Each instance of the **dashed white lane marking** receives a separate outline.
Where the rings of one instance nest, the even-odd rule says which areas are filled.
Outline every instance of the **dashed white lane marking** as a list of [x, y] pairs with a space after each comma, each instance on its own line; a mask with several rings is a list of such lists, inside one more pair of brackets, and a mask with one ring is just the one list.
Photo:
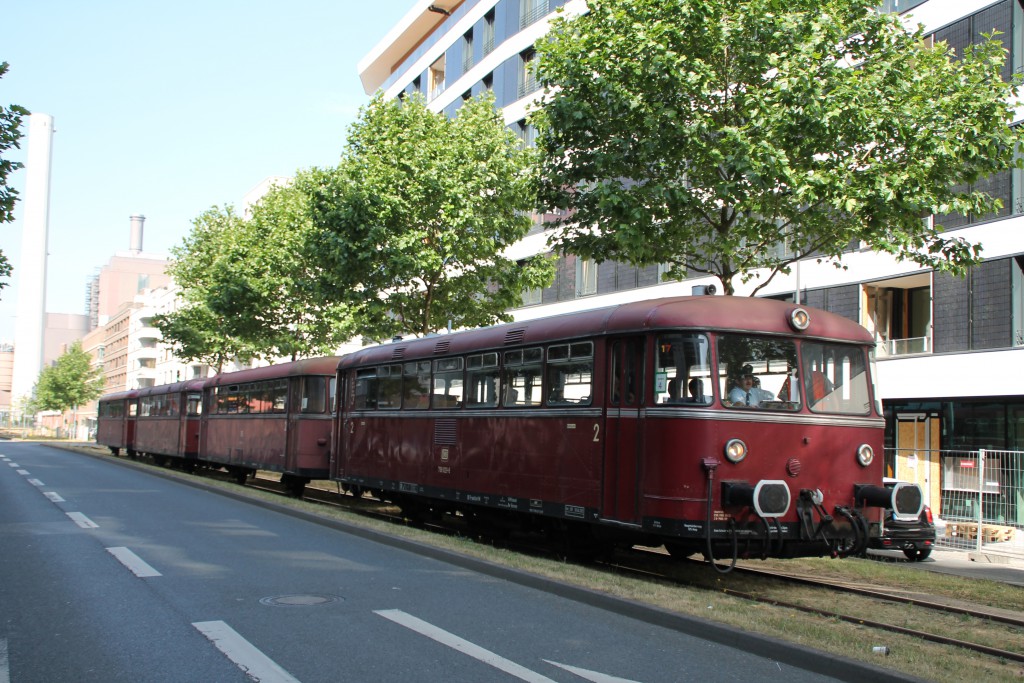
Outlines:
[[0, 683], [10, 683], [9, 666], [8, 645], [6, 639], [0, 638]]
[[44, 486], [43, 482], [37, 479], [28, 479], [27, 481], [31, 484], [35, 486], [40, 487]]
[[163, 576], [151, 566], [126, 547], [111, 547], [105, 549], [138, 577], [143, 578]]
[[19, 469], [15, 471], [21, 475], [26, 476], [30, 475], [30, 471], [23, 469]]
[[212, 642], [214, 646], [233, 662], [252, 679], [261, 683], [300, 683], [296, 679], [241, 636], [223, 621], [208, 621], [191, 624]]
[[382, 610], [375, 613], [418, 633], [522, 680], [532, 683], [555, 683], [553, 680], [526, 668], [431, 624], [399, 610]]
[[8, 461], [8, 465], [13, 468], [16, 468], [21, 466], [17, 463], [12, 461]]
[[100, 527], [82, 513], [78, 512], [66, 512], [66, 515], [70, 518], [80, 527], [84, 529], [93, 529]]
[[543, 661], [570, 672], [584, 679], [593, 683], [640, 683], [631, 679], [626, 679], [580, 668], [548, 660]]
[[58, 493], [54, 492], [43, 492], [43, 495], [51, 501], [51, 502], [56, 503], [66, 502]]

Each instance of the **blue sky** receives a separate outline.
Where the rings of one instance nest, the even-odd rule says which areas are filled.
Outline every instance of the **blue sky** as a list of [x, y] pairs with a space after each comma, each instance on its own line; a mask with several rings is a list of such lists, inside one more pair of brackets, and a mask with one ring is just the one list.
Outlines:
[[[370, 4], [345, 0], [236, 1], [214, 0], [159, 3], [98, 0], [0, 0], [0, 59], [11, 66], [0, 82], [0, 104], [17, 104], [54, 117], [47, 296], [48, 313], [84, 313], [86, 281], [116, 253], [129, 248], [129, 215], [145, 214], [144, 252], [166, 254], [190, 232], [191, 220], [213, 205], [240, 204], [243, 196], [267, 176], [291, 176], [297, 169], [334, 164], [341, 152], [347, 128], [369, 97], [362, 90], [355, 65], [413, 5], [415, 0], [376, 0]], [[17, 270], [0, 295], [0, 339], [13, 341], [21, 243], [22, 207], [17, 205], [14, 224], [0, 224], [0, 246]], [[24, 162], [29, 142], [26, 136], [9, 158]], [[24, 194], [25, 170], [15, 172], [11, 184]]]

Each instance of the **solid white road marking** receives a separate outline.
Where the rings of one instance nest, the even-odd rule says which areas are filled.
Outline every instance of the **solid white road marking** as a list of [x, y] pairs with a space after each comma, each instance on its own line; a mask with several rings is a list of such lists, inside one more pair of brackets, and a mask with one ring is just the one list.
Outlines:
[[126, 547], [111, 547], [105, 549], [110, 553], [138, 577], [143, 578], [163, 576], [151, 566]]
[[374, 612], [379, 615], [491, 666], [522, 680], [532, 683], [555, 683], [553, 680], [519, 665], [498, 655], [415, 617], [399, 610], [382, 610]]
[[99, 528], [98, 525], [93, 522], [86, 516], [82, 513], [78, 512], [66, 512], [66, 515], [70, 518], [80, 527], [84, 529], [90, 529]]
[[40, 487], [44, 486], [43, 482], [37, 479], [28, 479], [27, 481], [31, 484], [35, 486]]
[[233, 662], [252, 679], [261, 683], [300, 683], [296, 679], [241, 636], [223, 621], [208, 621], [191, 624], [211, 641], [213, 645]]
[[612, 676], [556, 662], [549, 660], [543, 660], [552, 665], [563, 669], [593, 683], [639, 683], [636, 681]]
[[10, 683], [9, 668], [8, 643], [6, 639], [0, 638], [0, 683]]
[[66, 502], [58, 493], [54, 492], [43, 492], [43, 495], [51, 501], [51, 502], [56, 503]]

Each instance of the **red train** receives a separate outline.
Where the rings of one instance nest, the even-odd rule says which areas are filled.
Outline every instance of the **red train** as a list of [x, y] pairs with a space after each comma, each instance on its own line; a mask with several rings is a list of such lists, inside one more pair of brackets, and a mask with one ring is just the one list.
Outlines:
[[[278, 441], [282, 450], [246, 458], [253, 445], [244, 420], [266, 420], [219, 407], [222, 387], [297, 376], [290, 364], [207, 379], [198, 459], [235, 467], [276, 469], [300, 478], [329, 477], [358, 494], [367, 489], [400, 505], [410, 518], [455, 513], [488, 530], [529, 529], [560, 537], [579, 547], [613, 544], [666, 545], [672, 553], [768, 557], [859, 552], [886, 507], [902, 517], [916, 517], [922, 504], [921, 490], [909, 484], [890, 491], [882, 486], [882, 420], [871, 379], [871, 337], [862, 327], [836, 315], [771, 300], [734, 297], [685, 297], [646, 301], [367, 348], [339, 359], [309, 360], [325, 378], [334, 362], [340, 406], [316, 413], [318, 425], [334, 415], [332, 447], [287, 468], [273, 465], [289, 460], [290, 440]], [[290, 404], [289, 412], [298, 423], [308, 419]]]
[[328, 478], [335, 378], [339, 357], [324, 357], [229, 373], [204, 380], [193, 380], [109, 395], [100, 399], [97, 442], [110, 448], [115, 455], [124, 447], [130, 456], [147, 453], [160, 465], [172, 458], [179, 459], [187, 470], [199, 464], [226, 468], [242, 482], [258, 469], [282, 473], [282, 480], [298, 494], [309, 480]]

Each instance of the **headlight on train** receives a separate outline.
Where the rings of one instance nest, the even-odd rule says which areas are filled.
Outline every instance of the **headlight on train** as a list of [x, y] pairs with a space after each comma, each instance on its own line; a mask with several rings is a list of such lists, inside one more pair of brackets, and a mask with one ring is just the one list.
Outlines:
[[726, 443], [724, 451], [726, 459], [733, 463], [738, 463], [744, 460], [748, 453], [747, 445], [741, 439], [731, 439]]
[[809, 327], [810, 323], [810, 315], [804, 308], [795, 308], [790, 312], [789, 319], [789, 323], [794, 330], [803, 331]]
[[865, 467], [869, 466], [873, 462], [874, 456], [874, 452], [871, 446], [867, 444], [862, 444], [857, 451], [857, 459], [860, 464]]

